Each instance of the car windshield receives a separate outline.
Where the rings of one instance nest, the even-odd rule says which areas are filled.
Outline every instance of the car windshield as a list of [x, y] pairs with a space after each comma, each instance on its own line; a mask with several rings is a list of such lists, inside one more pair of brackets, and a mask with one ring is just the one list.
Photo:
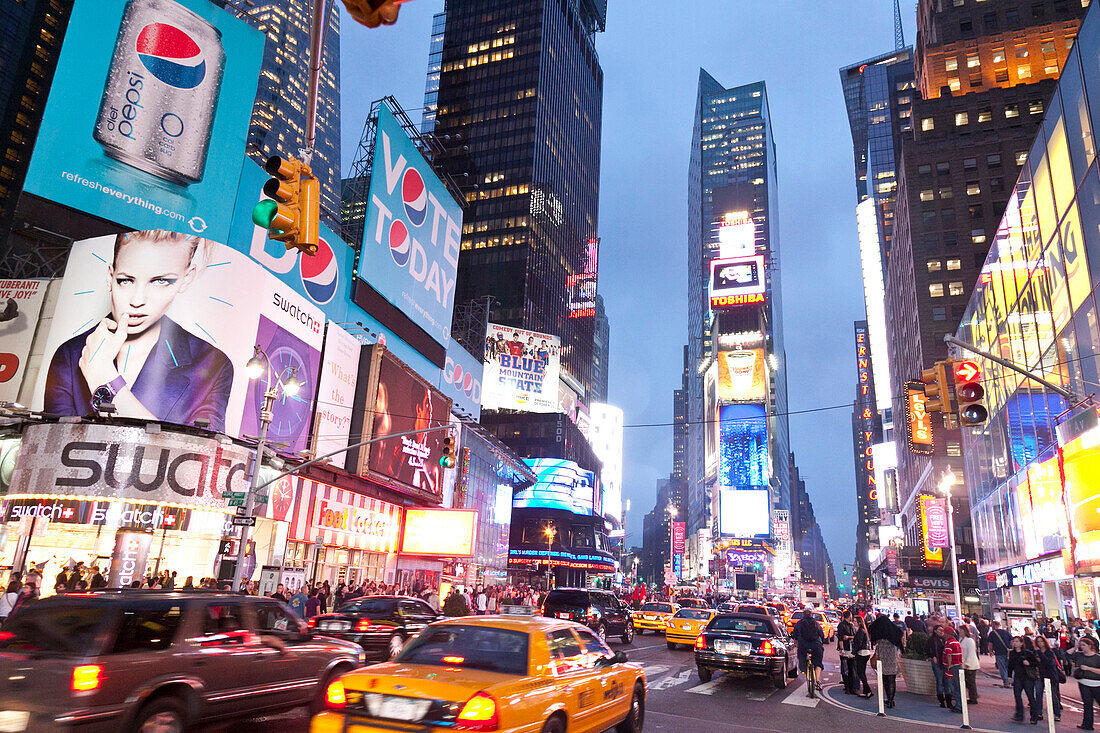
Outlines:
[[669, 613], [673, 612], [670, 604], [656, 603], [645, 603], [640, 609], [640, 611], [646, 612]]
[[485, 627], [446, 624], [425, 629], [404, 650], [399, 657], [399, 661], [407, 663], [477, 669], [516, 675], [526, 675], [528, 667], [528, 634], [524, 632]]
[[7, 651], [46, 655], [96, 654], [102, 641], [99, 633], [108, 610], [102, 606], [42, 603], [29, 605], [26, 609], [8, 619], [0, 633], [0, 652]]
[[803, 611], [796, 611], [790, 615], [791, 620], [794, 621], [800, 620], [803, 616]]
[[768, 615], [768, 610], [762, 606], [740, 605], [737, 610], [741, 613], [758, 613], [764, 615]]
[[698, 620], [708, 620], [711, 614], [708, 611], [700, 609], [680, 609], [674, 616], [674, 618]]
[[683, 598], [678, 601], [679, 605], [686, 607], [700, 608], [705, 607], [705, 602], [700, 599], [687, 598]]
[[772, 630], [765, 621], [761, 620], [733, 617], [725, 617], [719, 616], [714, 619], [707, 628], [710, 630], [715, 630], [765, 634], [771, 634]]
[[547, 597], [544, 605], [548, 608], [588, 607], [590, 605], [589, 600], [589, 594], [585, 591], [577, 590], [575, 591], [552, 591]]

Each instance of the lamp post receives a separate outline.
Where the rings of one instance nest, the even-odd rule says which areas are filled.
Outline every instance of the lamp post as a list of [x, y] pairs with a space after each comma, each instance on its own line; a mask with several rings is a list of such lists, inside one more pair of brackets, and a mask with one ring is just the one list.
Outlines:
[[[284, 396], [295, 397], [301, 388], [301, 383], [296, 376], [297, 367], [289, 367], [279, 374], [274, 373], [268, 356], [260, 346], [256, 344], [253, 357], [247, 362], [245, 369], [246, 374], [251, 381], [266, 375], [266, 386], [263, 403], [260, 413], [260, 431], [255, 451], [250, 479], [250, 486], [245, 497], [244, 516], [251, 517], [253, 513], [259, 484], [259, 474], [262, 463], [268, 429], [273, 417], [274, 403], [281, 391]], [[247, 539], [249, 532], [248, 526], [242, 526], [233, 581], [233, 591], [241, 590]], [[289, 372], [287, 379], [282, 378]]]
[[553, 524], [547, 524], [544, 529], [544, 534], [547, 539], [548, 554], [547, 555], [548, 562], [547, 575], [547, 591], [551, 590], [551, 585], [553, 577], [552, 566], [552, 543], [556, 533], [556, 531]]
[[942, 493], [946, 496], [949, 540], [951, 555], [952, 575], [955, 605], [958, 616], [962, 617], [961, 597], [958, 570], [958, 563], [957, 550], [953, 522], [953, 506], [951, 501], [952, 489], [957, 477], [949, 467], [947, 472], [941, 480], [939, 487]]

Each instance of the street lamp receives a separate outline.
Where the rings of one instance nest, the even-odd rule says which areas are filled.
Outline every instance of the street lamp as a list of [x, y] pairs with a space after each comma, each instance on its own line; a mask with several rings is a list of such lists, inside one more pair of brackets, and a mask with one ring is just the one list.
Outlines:
[[547, 580], [547, 591], [551, 590], [552, 576], [552, 543], [556, 533], [556, 531], [552, 523], [544, 526], [544, 534], [547, 539], [548, 557]]
[[[274, 404], [280, 393], [288, 397], [295, 397], [301, 389], [302, 385], [296, 375], [297, 367], [289, 367], [277, 374], [273, 370], [269, 357], [260, 346], [255, 345], [254, 354], [245, 365], [245, 372], [250, 380], [256, 380], [266, 375], [266, 386], [263, 403], [260, 413], [260, 431], [255, 450], [249, 488], [245, 498], [244, 517], [252, 517], [259, 483], [259, 474], [262, 463], [268, 429], [273, 417]], [[238, 592], [241, 588], [248, 532], [248, 526], [242, 526], [233, 583], [233, 589]]]
[[961, 596], [958, 569], [958, 557], [953, 522], [952, 487], [958, 479], [950, 467], [941, 480], [939, 487], [940, 491], [946, 496], [949, 540], [951, 555], [952, 574], [955, 605], [957, 613], [962, 618]]

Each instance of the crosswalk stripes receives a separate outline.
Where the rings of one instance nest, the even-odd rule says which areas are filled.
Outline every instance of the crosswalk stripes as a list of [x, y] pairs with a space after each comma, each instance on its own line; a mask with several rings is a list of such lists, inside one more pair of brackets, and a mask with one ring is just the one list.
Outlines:
[[664, 690], [672, 687], [681, 685], [687, 682], [689, 677], [696, 673], [694, 669], [688, 668], [675, 675], [670, 675], [660, 680], [655, 684], [650, 686], [650, 689], [659, 690]]
[[800, 685], [790, 692], [785, 698], [780, 701], [782, 704], [786, 704], [813, 708], [817, 707], [820, 701], [820, 697], [811, 698], [807, 695], [805, 687]]

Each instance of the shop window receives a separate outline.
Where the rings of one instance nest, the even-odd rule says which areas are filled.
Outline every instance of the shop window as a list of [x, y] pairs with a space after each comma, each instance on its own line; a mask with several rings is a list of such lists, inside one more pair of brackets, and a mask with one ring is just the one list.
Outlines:
[[133, 652], [159, 651], [167, 649], [172, 645], [181, 623], [183, 609], [177, 604], [157, 602], [134, 608], [124, 608], [112, 653], [117, 654]]
[[930, 296], [935, 298], [939, 297], [943, 297], [944, 293], [944, 287], [943, 283], [933, 283], [929, 285], [929, 290]]

